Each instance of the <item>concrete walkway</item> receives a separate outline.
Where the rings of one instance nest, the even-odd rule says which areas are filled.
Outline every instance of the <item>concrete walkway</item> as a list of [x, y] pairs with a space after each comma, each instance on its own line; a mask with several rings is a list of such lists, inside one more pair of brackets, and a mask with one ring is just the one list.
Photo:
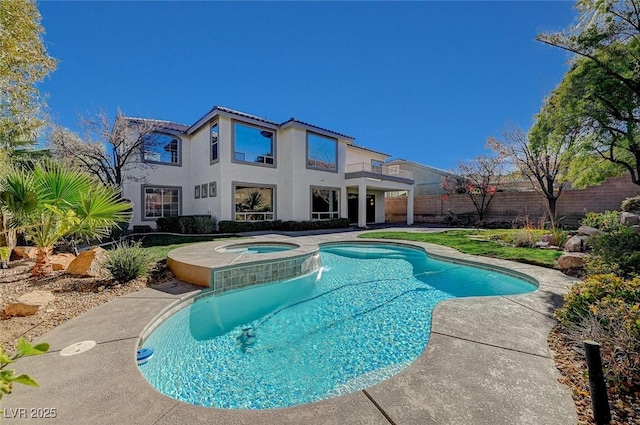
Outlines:
[[[193, 406], [167, 397], [153, 389], [140, 374], [135, 361], [135, 354], [143, 329], [164, 310], [199, 291], [197, 287], [179, 282], [173, 282], [118, 298], [62, 325], [40, 339], [51, 343], [51, 351], [45, 355], [21, 359], [16, 365], [19, 371], [28, 372], [42, 385], [38, 388], [15, 386], [14, 393], [2, 400], [5, 416], [0, 422], [6, 424], [43, 423], [50, 424], [310, 424], [421, 424], [546, 424], [576, 424], [577, 417], [569, 388], [556, 381], [559, 376], [547, 347], [546, 338], [554, 322], [552, 312], [559, 304], [571, 279], [556, 271], [507, 261], [466, 255], [445, 247], [421, 243], [431, 253], [495, 265], [533, 276], [541, 283], [538, 290], [525, 295], [456, 299], [440, 303], [434, 311], [431, 336], [427, 348], [416, 362], [399, 374], [373, 387], [344, 396], [292, 408], [256, 411], [244, 410], [226, 410]], [[257, 240], [283, 240], [320, 243], [326, 241], [353, 240], [359, 232], [311, 236], [289, 236], [269, 235], [255, 236]], [[81, 354], [63, 357], [59, 352], [68, 345], [87, 340], [97, 341], [95, 347]], [[46, 412], [31, 409], [55, 409], [55, 419], [36, 419], [33, 414]], [[7, 412], [20, 415], [22, 407], [27, 418], [7, 418]]]

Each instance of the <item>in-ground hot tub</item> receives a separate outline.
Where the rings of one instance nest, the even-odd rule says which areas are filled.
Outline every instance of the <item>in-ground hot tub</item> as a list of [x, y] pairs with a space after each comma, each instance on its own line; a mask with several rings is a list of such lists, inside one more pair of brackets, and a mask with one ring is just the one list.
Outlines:
[[248, 243], [241, 243], [222, 246], [215, 249], [219, 252], [237, 254], [262, 254], [280, 252], [295, 249], [300, 247], [299, 245], [291, 243], [275, 242], [250, 242]]

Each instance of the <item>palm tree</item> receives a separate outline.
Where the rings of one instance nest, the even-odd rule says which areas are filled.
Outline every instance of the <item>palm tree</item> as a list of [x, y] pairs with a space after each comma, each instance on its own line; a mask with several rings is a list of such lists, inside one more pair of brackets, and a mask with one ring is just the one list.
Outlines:
[[93, 179], [90, 175], [79, 170], [62, 166], [49, 160], [35, 164], [33, 170], [18, 169], [10, 171], [4, 180], [4, 191], [0, 194], [1, 204], [12, 216], [12, 225], [21, 228], [26, 238], [34, 243], [37, 248], [36, 262], [31, 275], [41, 276], [52, 272], [47, 258], [56, 243], [65, 237], [72, 236], [82, 239], [91, 239], [107, 236], [116, 223], [129, 221], [131, 207], [129, 203], [120, 199], [118, 188], [105, 186]]

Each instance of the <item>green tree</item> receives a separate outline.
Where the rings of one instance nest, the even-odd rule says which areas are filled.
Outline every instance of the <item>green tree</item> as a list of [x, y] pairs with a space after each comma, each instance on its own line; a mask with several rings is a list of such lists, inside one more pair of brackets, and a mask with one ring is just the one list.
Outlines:
[[[578, 185], [600, 182], [613, 173], [629, 172], [634, 183], [640, 186], [640, 71], [640, 0], [581, 0], [577, 3], [581, 14], [578, 23], [559, 33], [538, 35], [539, 40], [576, 54], [576, 59], [553, 96], [565, 115], [572, 117], [576, 123], [572, 131], [578, 131], [581, 150], [577, 152], [572, 172], [577, 176], [581, 174], [583, 179], [577, 178]], [[585, 173], [579, 170], [588, 169], [591, 177], [585, 178]], [[610, 161], [608, 166], [603, 166], [602, 160]]]
[[[33, 0], [1, 0], [0, 5], [0, 168], [0, 180], [7, 169], [10, 163], [19, 163], [33, 156], [37, 132], [45, 122], [44, 102], [35, 84], [41, 81], [56, 68], [56, 61], [49, 56], [43, 41], [44, 30], [40, 23], [41, 17]], [[11, 248], [15, 246], [15, 232], [8, 228], [9, 217], [0, 210], [0, 246], [5, 245]]]
[[5, 189], [1, 195], [3, 206], [12, 216], [13, 226], [21, 228], [26, 238], [34, 242], [38, 249], [36, 263], [32, 271], [34, 277], [51, 273], [48, 257], [56, 243], [65, 237], [71, 236], [81, 239], [90, 239], [107, 236], [112, 228], [119, 222], [127, 222], [130, 218], [130, 204], [120, 199], [117, 188], [103, 185], [84, 172], [49, 161], [45, 161], [35, 165], [33, 170], [17, 169], [9, 173], [5, 180]]
[[48, 53], [43, 41], [44, 28], [40, 25], [41, 17], [34, 0], [2, 0], [0, 4], [0, 50], [2, 54], [0, 62], [0, 146], [8, 150], [11, 155], [18, 149], [35, 144], [37, 132], [45, 122], [44, 113], [44, 102], [36, 85], [56, 68], [56, 62]]

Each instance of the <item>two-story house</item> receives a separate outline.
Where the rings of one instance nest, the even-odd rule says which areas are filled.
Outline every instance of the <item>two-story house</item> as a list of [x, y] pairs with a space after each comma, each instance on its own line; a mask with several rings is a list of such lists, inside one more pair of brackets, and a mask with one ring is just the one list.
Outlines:
[[[409, 191], [409, 200], [413, 200], [413, 180], [410, 172], [390, 172], [384, 164], [389, 155], [356, 145], [353, 137], [294, 119], [279, 123], [223, 107], [216, 106], [191, 126], [165, 121], [137, 118], [127, 118], [134, 133], [137, 123], [146, 121], [154, 123], [154, 132], [144, 136], [148, 142], [140, 153], [142, 161], [153, 166], [133, 170], [124, 180], [122, 194], [134, 204], [133, 225], [149, 224], [154, 227], [156, 218], [179, 215], [210, 215], [219, 220], [252, 221], [273, 220], [318, 220], [345, 217], [362, 228], [371, 223], [384, 223], [384, 193], [390, 191]], [[412, 224], [413, 216], [410, 212], [407, 224]], [[409, 212], [413, 211], [413, 202], [409, 202]]]

